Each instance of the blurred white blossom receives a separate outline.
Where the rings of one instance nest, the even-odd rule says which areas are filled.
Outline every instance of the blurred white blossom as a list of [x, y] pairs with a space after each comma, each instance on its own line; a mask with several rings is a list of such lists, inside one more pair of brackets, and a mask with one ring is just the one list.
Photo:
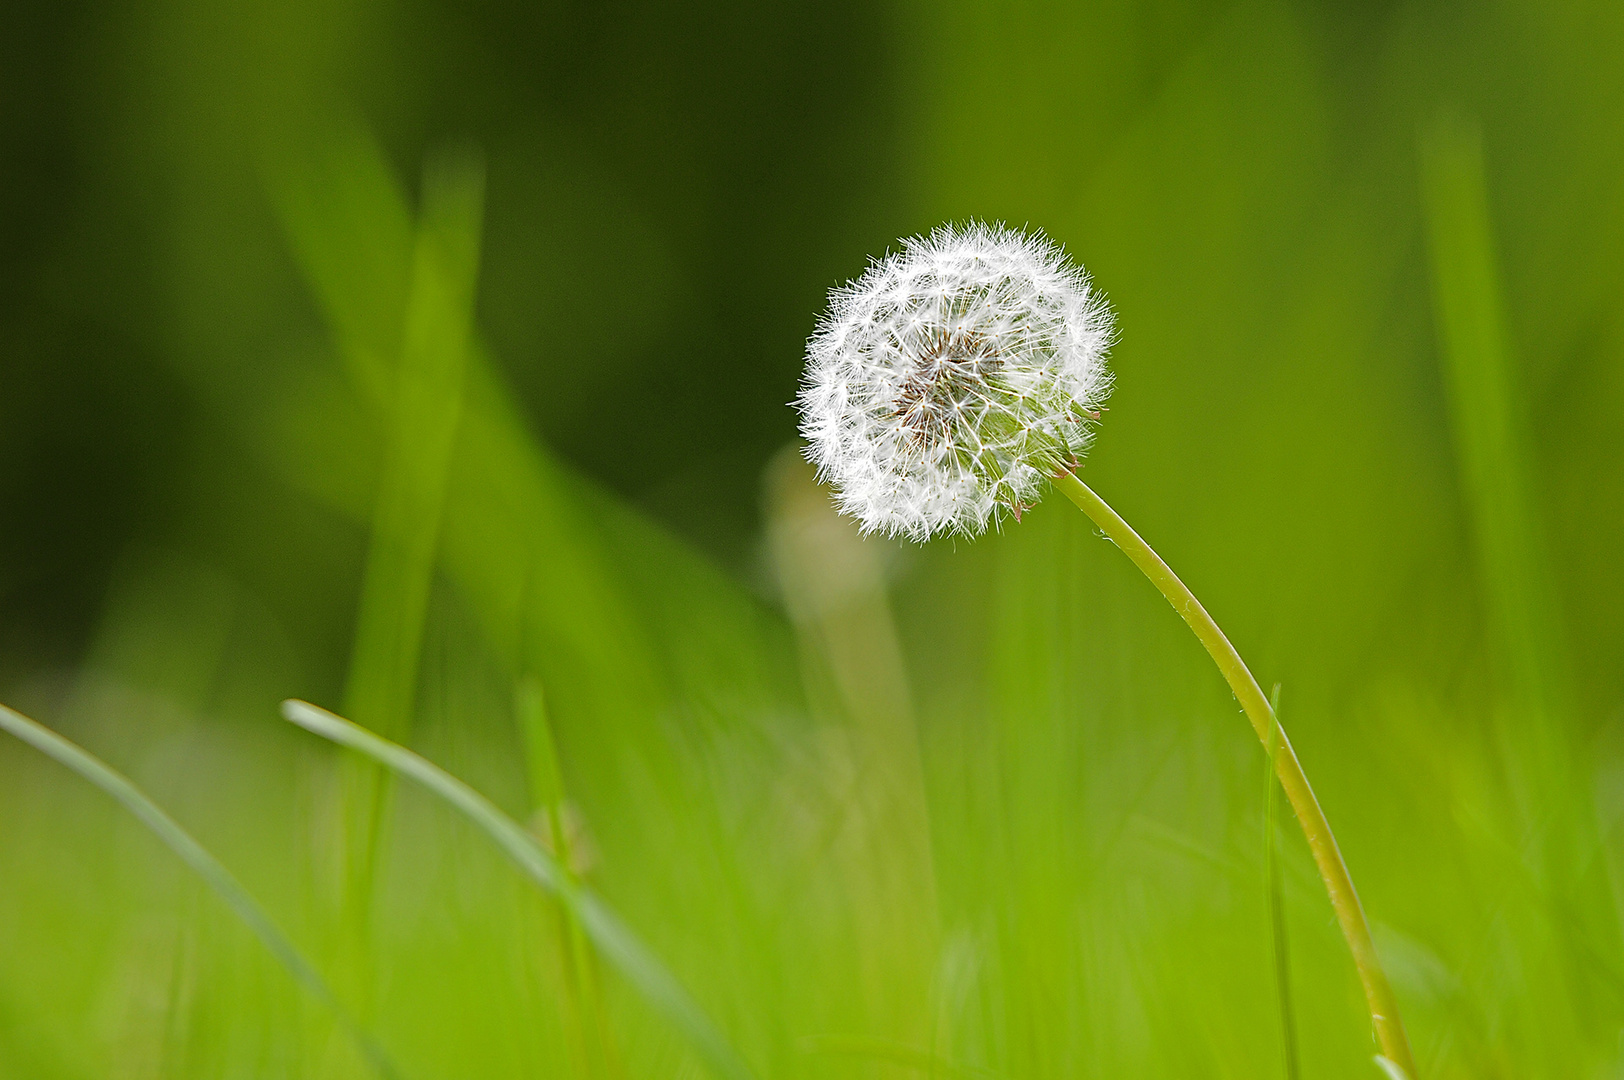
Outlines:
[[860, 520], [863, 530], [922, 540], [941, 533], [978, 534], [1005, 508], [1018, 515], [1038, 499], [1047, 478], [1073, 466], [1091, 441], [1090, 428], [1111, 383], [1104, 359], [1113, 336], [1111, 312], [1084, 272], [1044, 235], [974, 222], [903, 241], [903, 250], [874, 262], [862, 277], [832, 291], [828, 309], [808, 345], [808, 361], [797, 403], [808, 458], [836, 490], [839, 508]]

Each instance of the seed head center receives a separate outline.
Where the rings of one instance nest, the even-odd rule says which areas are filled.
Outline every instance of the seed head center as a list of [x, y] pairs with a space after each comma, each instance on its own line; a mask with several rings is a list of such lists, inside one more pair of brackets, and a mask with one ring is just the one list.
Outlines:
[[971, 424], [984, 413], [995, 388], [989, 381], [1003, 368], [1002, 354], [996, 343], [983, 334], [965, 329], [932, 331], [896, 394], [894, 412], [914, 441], [928, 449], [938, 449], [952, 442], [964, 425]]

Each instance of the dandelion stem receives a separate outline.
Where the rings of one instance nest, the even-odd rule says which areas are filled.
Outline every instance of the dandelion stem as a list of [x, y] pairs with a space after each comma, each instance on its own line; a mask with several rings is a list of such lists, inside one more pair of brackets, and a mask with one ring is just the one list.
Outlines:
[[1054, 477], [1055, 486], [1079, 506], [1156, 586], [1195, 633], [1225, 677], [1264, 746], [1273, 753], [1275, 771], [1305, 835], [1361, 979], [1382, 1055], [1413, 1080], [1418, 1075], [1393, 992], [1379, 960], [1364, 912], [1331, 829], [1284, 730], [1280, 728], [1269, 703], [1242, 658], [1196, 597], [1146, 542], [1094, 491], [1069, 472]]
[[1268, 760], [1265, 776], [1265, 873], [1272, 949], [1280, 1011], [1284, 1075], [1287, 1080], [1301, 1080], [1295, 1015], [1291, 996], [1289, 945], [1277, 845], [1278, 827], [1278, 786], [1273, 775], [1279, 734], [1283, 731], [1278, 723], [1280, 684], [1276, 682], [1268, 702], [1276, 720], [1266, 746]]

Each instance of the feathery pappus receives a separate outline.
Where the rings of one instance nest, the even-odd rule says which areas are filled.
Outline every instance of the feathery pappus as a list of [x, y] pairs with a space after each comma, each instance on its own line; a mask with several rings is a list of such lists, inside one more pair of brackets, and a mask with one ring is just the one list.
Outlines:
[[1004, 508], [1018, 515], [1036, 502], [1049, 478], [1074, 466], [1092, 441], [1091, 427], [1111, 387], [1105, 357], [1114, 335], [1111, 311], [1084, 271], [1044, 234], [973, 222], [902, 241], [902, 250], [874, 261], [861, 277], [831, 291], [829, 306], [808, 344], [806, 368], [797, 401], [808, 458], [835, 489], [838, 508], [860, 520], [863, 531], [923, 540], [942, 533], [980, 534]]

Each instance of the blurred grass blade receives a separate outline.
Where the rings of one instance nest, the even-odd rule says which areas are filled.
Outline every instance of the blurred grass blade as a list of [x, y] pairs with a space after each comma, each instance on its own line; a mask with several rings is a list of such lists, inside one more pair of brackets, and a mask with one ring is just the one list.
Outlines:
[[[388, 438], [374, 510], [345, 698], [345, 710], [370, 727], [398, 739], [410, 730], [428, 602], [432, 585], [451, 456], [459, 425], [472, 338], [472, 310], [479, 257], [484, 181], [483, 166], [469, 154], [432, 157], [425, 169], [397, 366], [382, 417]], [[351, 769], [345, 772], [344, 791], [348, 862], [343, 908], [352, 953], [343, 970], [355, 978], [366, 1015], [366, 930], [389, 785], [370, 769]]]
[[1462, 486], [1465, 492], [1494, 660], [1512, 716], [1502, 732], [1504, 754], [1525, 829], [1549, 833], [1553, 810], [1572, 794], [1572, 752], [1565, 744], [1565, 692], [1558, 616], [1539, 530], [1527, 442], [1502, 306], [1480, 132], [1475, 125], [1446, 112], [1422, 133], [1420, 155], [1436, 319]]
[[303, 956], [230, 871], [126, 777], [80, 747], [38, 723], [4, 706], [0, 706], [0, 727], [55, 760], [106, 793], [132, 813], [216, 893], [259, 940], [295, 981], [331, 1012], [378, 1075], [393, 1079], [401, 1075], [380, 1045], [345, 1010], [316, 969]]
[[[849, 742], [854, 780], [851, 790], [853, 827], [866, 834], [874, 856], [863, 869], [869, 891], [853, 913], [852, 945], [856, 953], [889, 973], [895, 984], [928, 987], [938, 951], [940, 901], [936, 883], [929, 801], [918, 726], [901, 643], [887, 594], [878, 543], [862, 538], [852, 520], [839, 516], [812, 468], [795, 446], [784, 447], [764, 472], [769, 552], [801, 648], [804, 689], [816, 715], [820, 701]], [[900, 1032], [907, 1037], [924, 1037], [924, 1032]], [[835, 693], [818, 692], [831, 683]]]
[[564, 865], [570, 865], [562, 845], [567, 843], [561, 818], [565, 799], [565, 793], [556, 745], [547, 713], [544, 691], [539, 679], [529, 676], [521, 680], [516, 690], [516, 710], [526, 751], [527, 775], [533, 809], [549, 814], [549, 829], [554, 835], [555, 851]]
[[[560, 954], [564, 959], [565, 993], [574, 1051], [582, 1076], [620, 1077], [619, 1056], [602, 999], [593, 956], [580, 921], [571, 907], [560, 905]], [[537, 678], [528, 675], [517, 685], [515, 706], [526, 749], [532, 806], [561, 870], [573, 876], [578, 873], [568, 820], [569, 810], [555, 742], [547, 712], [543, 687]]]
[[341, 717], [301, 701], [290, 700], [283, 703], [284, 718], [312, 732], [361, 753], [396, 772], [413, 779], [462, 812], [485, 833], [530, 877], [558, 898], [575, 917], [598, 950], [638, 990], [648, 1005], [674, 1025], [718, 1080], [752, 1080], [753, 1073], [678, 981], [601, 900], [580, 884], [530, 834], [474, 789], [416, 754]]
[[1421, 154], [1436, 317], [1461, 475], [1468, 499], [1485, 597], [1518, 705], [1542, 719], [1558, 704], [1557, 621], [1548, 583], [1528, 470], [1530, 461], [1501, 302], [1480, 134], [1474, 125], [1447, 115], [1438, 119], [1423, 137]]
[[408, 730], [452, 449], [459, 422], [472, 333], [472, 313], [479, 256], [484, 181], [482, 165], [469, 155], [433, 159], [426, 170], [385, 462], [375, 512], [345, 702], [347, 711], [361, 722], [398, 739]]
[[946, 1080], [999, 1080], [999, 1074], [987, 1069], [961, 1066], [926, 1051], [888, 1040], [880, 1039], [828, 1035], [804, 1037], [800, 1045], [803, 1052], [822, 1056], [841, 1057], [884, 1064], [930, 1077], [942, 1077]]
[[288, 157], [286, 147], [265, 150], [261, 164], [289, 246], [335, 334], [349, 382], [369, 408], [383, 407], [390, 400], [413, 261], [414, 225], [408, 201], [388, 159], [360, 122], [307, 119], [298, 128], [299, 154]]

